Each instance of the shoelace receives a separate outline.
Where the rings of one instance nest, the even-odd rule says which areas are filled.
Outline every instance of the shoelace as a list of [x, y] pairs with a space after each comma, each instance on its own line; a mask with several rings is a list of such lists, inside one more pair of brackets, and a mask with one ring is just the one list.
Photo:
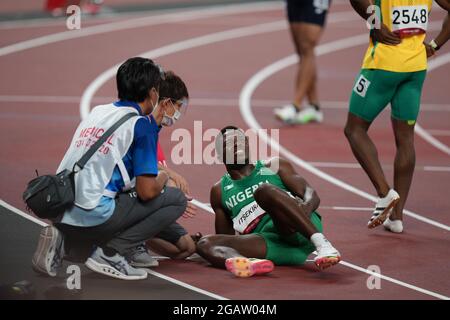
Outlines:
[[144, 244], [140, 244], [142, 245], [139, 245], [136, 247], [134, 252], [136, 253], [140, 253], [140, 254], [144, 253], [148, 253], [146, 246]]
[[62, 264], [62, 259], [63, 261], [61, 254], [61, 248], [59, 248], [55, 250], [55, 254], [52, 261], [51, 266], [52, 269], [56, 269], [60, 267]]

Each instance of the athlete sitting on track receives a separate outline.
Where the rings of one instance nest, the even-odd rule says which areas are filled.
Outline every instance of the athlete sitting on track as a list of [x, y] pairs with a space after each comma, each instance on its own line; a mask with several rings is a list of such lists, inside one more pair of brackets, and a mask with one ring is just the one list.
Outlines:
[[[211, 205], [215, 213], [215, 221], [216, 235], [209, 235], [201, 238], [197, 244], [197, 252], [215, 267], [225, 268], [239, 277], [247, 277], [257, 274], [264, 274], [273, 270], [274, 265], [302, 265], [313, 251], [317, 249], [317, 256], [314, 260], [319, 269], [324, 269], [338, 263], [341, 258], [339, 253], [323, 235], [321, 217], [316, 211], [320, 201], [316, 193], [301, 176], [296, 173], [288, 161], [278, 158], [272, 158], [266, 162], [262, 161], [250, 162], [248, 138], [241, 129], [231, 126], [223, 128], [216, 139], [216, 150], [219, 158], [224, 162], [227, 172], [212, 188], [210, 196]], [[271, 169], [278, 161], [279, 167], [278, 173]]]

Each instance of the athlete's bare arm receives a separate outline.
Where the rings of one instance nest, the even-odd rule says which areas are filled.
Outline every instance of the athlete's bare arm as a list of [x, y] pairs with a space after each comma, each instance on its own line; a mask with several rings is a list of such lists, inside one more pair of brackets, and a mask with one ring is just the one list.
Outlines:
[[436, 3], [442, 8], [447, 11], [450, 11], [450, 0], [435, 0]]
[[219, 181], [212, 188], [210, 194], [210, 200], [212, 208], [215, 213], [215, 228], [216, 234], [224, 234], [235, 235], [235, 231], [233, 227], [232, 221], [225, 211], [226, 209], [223, 208], [221, 198], [221, 186]]
[[436, 43], [439, 47], [442, 47], [450, 38], [450, 0], [436, 0], [436, 1], [440, 7], [447, 11], [448, 13], [445, 19], [444, 20], [441, 30], [437, 37], [434, 39]]
[[320, 203], [320, 199], [317, 194], [315, 190], [308, 184], [306, 180], [297, 173], [289, 161], [281, 158], [275, 158], [269, 161], [279, 161], [279, 169], [278, 173], [283, 183], [291, 193], [303, 199], [303, 207], [306, 213], [310, 214], [318, 208]]
[[354, 10], [365, 20], [367, 20], [370, 16], [371, 15], [367, 12], [367, 8], [371, 5], [373, 5], [373, 1], [367, 0], [350, 0], [350, 2]]
[[[375, 27], [375, 28], [371, 30], [371, 34], [372, 40], [389, 45], [396, 45], [400, 43], [401, 39], [395, 33], [391, 32], [387, 26], [384, 23], [380, 22], [380, 28]], [[368, 11], [369, 6], [374, 5], [373, 0], [349, 0], [353, 8], [364, 20], [368, 21], [374, 13], [374, 11]]]

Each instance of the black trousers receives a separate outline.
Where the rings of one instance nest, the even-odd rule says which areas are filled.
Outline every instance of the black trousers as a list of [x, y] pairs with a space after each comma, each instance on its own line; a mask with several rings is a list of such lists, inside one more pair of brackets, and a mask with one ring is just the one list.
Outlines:
[[66, 252], [71, 260], [77, 261], [86, 258], [79, 256], [88, 255], [87, 251], [91, 252], [93, 245], [112, 248], [122, 255], [126, 254], [133, 248], [154, 237], [176, 221], [185, 212], [187, 200], [183, 192], [176, 188], [169, 187], [165, 187], [163, 191], [158, 197], [146, 202], [139, 200], [135, 191], [119, 194], [115, 201], [115, 209], [112, 215], [105, 223], [92, 227], [80, 227], [59, 223], [54, 225], [65, 235], [66, 248]]

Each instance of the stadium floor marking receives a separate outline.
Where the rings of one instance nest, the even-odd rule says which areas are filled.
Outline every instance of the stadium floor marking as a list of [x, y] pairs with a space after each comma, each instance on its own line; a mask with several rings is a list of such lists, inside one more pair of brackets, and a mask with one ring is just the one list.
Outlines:
[[[264, 132], [255, 117], [252, 111], [251, 98], [254, 92], [259, 85], [268, 78], [277, 72], [298, 62], [297, 54], [293, 54], [277, 61], [265, 67], [257, 72], [246, 82], [241, 91], [240, 96], [240, 111], [243, 119], [250, 128], [256, 130], [259, 137], [273, 149], [300, 167], [333, 184], [343, 189], [369, 200], [376, 202], [378, 199], [372, 195], [320, 170], [294, 154], [284, 147], [277, 141], [268, 136], [267, 132]], [[346, 49], [367, 43], [367, 35], [363, 34], [358, 36], [348, 37], [322, 44], [316, 47], [316, 55], [319, 56], [340, 50]], [[404, 214], [418, 220], [423, 222], [445, 230], [450, 232], [450, 226], [441, 223], [414, 212], [405, 209]], [[447, 58], [434, 65], [434, 69], [442, 65]], [[426, 141], [430, 142], [434, 139], [430, 134]], [[450, 56], [450, 53], [440, 57]], [[429, 71], [434, 70], [429, 66]]]
[[[420, 292], [424, 294], [432, 296], [439, 299], [446, 300], [450, 300], [450, 297], [425, 289], [421, 288], [399, 280], [380, 274], [382, 273], [377, 273], [371, 270], [365, 269], [357, 265], [345, 261], [341, 261], [340, 264], [347, 267], [367, 274], [373, 276], [375, 276], [386, 281], [388, 281], [407, 288], [416, 291]], [[191, 201], [195, 205], [211, 214], [214, 214], [214, 212], [208, 203], [203, 203], [195, 199]], [[346, 207], [334, 207], [332, 208], [339, 208], [334, 210], [339, 210]]]
[[[272, 32], [284, 30], [287, 28], [287, 23], [284, 19], [272, 22], [230, 29], [223, 31], [208, 34], [173, 43], [168, 45], [139, 54], [137, 55], [153, 59], [186, 50], [224, 41], [230, 40]], [[119, 63], [106, 70], [95, 78], [88, 86], [83, 93], [80, 104], [80, 115], [83, 120], [90, 111], [90, 105], [95, 92], [109, 80], [114, 77], [120, 64]], [[354, 14], [350, 11], [336, 13], [330, 14], [328, 18], [328, 24], [347, 21], [356, 19]]]
[[[187, 49], [231, 39], [234, 39], [246, 36], [275, 31], [286, 29], [287, 24], [285, 19], [279, 21], [238, 28], [231, 29], [224, 31], [193, 38], [156, 49], [147, 52], [140, 56], [150, 56], [153, 58]], [[55, 34], [29, 40], [6, 47], [0, 48], [0, 56], [52, 43], [75, 38], [80, 37], [80, 35], [76, 36], [70, 36], [65, 32]], [[83, 119], [85, 115], [89, 113], [91, 100], [93, 95], [102, 84], [115, 75], [118, 64], [103, 73], [94, 80], [84, 92], [81, 100], [80, 107], [81, 118]], [[90, 27], [85, 29], [90, 29], [81, 36], [87, 36], [111, 31], [118, 28], [117, 24], [121, 22], [109, 24], [105, 31], [105, 25]], [[350, 11], [330, 14], [329, 23], [344, 21], [354, 18], [354, 14], [350, 16]], [[28, 219], [32, 216], [27, 215], [19, 210], [20, 215]], [[173, 281], [179, 282], [184, 285], [186, 284], [175, 279], [167, 277]], [[185, 19], [187, 14], [185, 12], [179, 19]], [[242, 13], [242, 8], [239, 8], [237, 12]], [[254, 6], [248, 9], [254, 12]], [[5, 202], [1, 199], [0, 206]], [[118, 29], [123, 30], [123, 25]], [[18, 209], [12, 212], [17, 213]]]
[[[157, 272], [146, 268], [146, 271], [150, 274], [154, 276], [165, 280], [193, 291], [197, 292], [218, 300], [229, 300], [229, 299], [211, 292], [205, 290], [191, 285], [170, 277]], [[2, 206], [8, 210], [32, 222], [44, 227], [49, 224], [36, 218], [18, 209], [4, 201], [5, 200], [0, 199], [0, 206]]]
[[[367, 274], [398, 285], [442, 300], [450, 300], [450, 297], [404, 282], [367, 269], [365, 269], [357, 265], [344, 261], [340, 261], [339, 263], [347, 267]], [[188, 284], [174, 278], [162, 274], [149, 269], [146, 269], [148, 273], [165, 280], [191, 290], [219, 300], [230, 300], [224, 297], [202, 289]], [[48, 224], [35, 218], [12, 206], [0, 199], [0, 205], [13, 212], [29, 220], [42, 226], [47, 226]], [[194, 199], [192, 200], [193, 204], [206, 211], [211, 214], [215, 214], [214, 213], [210, 206]]]
[[[275, 22], [263, 24], [263, 25], [267, 26], [269, 31], [260, 29], [261, 25], [239, 28], [198, 37], [183, 41], [147, 52], [143, 55], [147, 55], [152, 58], [158, 57], [183, 50], [203, 45], [246, 36], [277, 30], [280, 26]], [[90, 108], [90, 102], [94, 93], [98, 90], [98, 88], [110, 78], [114, 76], [117, 65], [116, 65], [103, 73], [93, 81], [85, 91], [80, 104], [80, 112], [82, 116], [88, 113]], [[357, 36], [344, 39], [332, 43], [336, 43], [340, 41], [353, 41], [352, 47], [354, 45], [364, 44], [367, 40], [367, 34]], [[409, 214], [417, 218], [422, 221], [435, 225], [443, 227], [449, 231], [449, 227], [424, 217], [418, 215], [414, 213]], [[334, 21], [346, 21], [341, 19], [348, 15], [348, 12], [345, 12], [334, 15], [339, 17]], [[361, 192], [376, 200], [376, 198], [358, 189], [357, 195]], [[289, 62], [291, 64], [296, 62], [296, 56], [294, 54], [294, 62]], [[292, 56], [287, 58], [292, 60]], [[244, 119], [247, 122], [246, 116]], [[330, 18], [331, 22], [334, 20]], [[255, 29], [256, 26], [258, 30]]]
[[[392, 278], [384, 276], [380, 274], [365, 269], [348, 263], [346, 262], [340, 262], [344, 265], [349, 266], [353, 266], [354, 269], [358, 270], [365, 273], [379, 277], [382, 279], [393, 282], [420, 292], [436, 297], [440, 299], [449, 299], [449, 298], [440, 294], [424, 289], [414, 286], [408, 284], [401, 281], [396, 280]], [[236, 38], [234, 37], [227, 37], [225, 38], [230, 39]], [[218, 42], [219, 41], [214, 41], [210, 43]], [[189, 48], [194, 46], [188, 46], [188, 48]], [[149, 52], [153, 52], [156, 50], [153, 50]], [[232, 31], [234, 30], [230, 30], [228, 31]], [[365, 38], [367, 37], [365, 34]], [[27, 216], [26, 214], [23, 215]], [[221, 41], [223, 40], [218, 40]]]
[[[0, 95], [0, 102], [25, 103], [80, 103], [80, 96], [29, 95]], [[222, 107], [226, 106], [231, 107], [238, 107], [239, 103], [239, 99], [227, 98], [211, 98], [195, 96], [190, 98], [190, 105], [195, 108], [198, 107]], [[254, 99], [251, 106], [265, 108], [275, 108], [289, 103], [289, 100], [273, 99]], [[421, 112], [450, 112], [450, 104], [444, 103], [421, 103]], [[335, 109], [348, 111], [348, 101], [321, 101], [321, 109]], [[113, 96], [107, 97], [96, 96], [92, 98], [91, 103], [108, 103], [118, 98]], [[439, 136], [450, 136], [450, 130], [430, 129], [425, 129], [431, 134]]]
[[19, 42], [0, 48], [0, 57], [25, 50], [63, 41], [74, 39], [116, 31], [151, 26], [169, 22], [183, 22], [198, 19], [231, 14], [235, 14], [260, 11], [267, 11], [279, 9], [282, 7], [279, 2], [267, 2], [265, 3], [237, 4], [220, 6], [212, 8], [197, 8], [197, 9], [165, 14], [158, 16], [147, 16], [139, 18], [130, 19], [123, 21], [102, 24], [83, 28], [79, 30], [64, 31], [43, 36]]

